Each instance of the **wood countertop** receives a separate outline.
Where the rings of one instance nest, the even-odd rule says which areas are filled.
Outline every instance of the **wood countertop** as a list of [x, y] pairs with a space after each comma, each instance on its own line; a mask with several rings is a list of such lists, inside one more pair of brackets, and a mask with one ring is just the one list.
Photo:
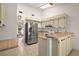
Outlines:
[[73, 33], [69, 32], [59, 32], [51, 33], [46, 37], [44, 32], [39, 32], [38, 37], [42, 39], [46, 39], [47, 41], [47, 37], [55, 38], [56, 39], [61, 40], [68, 37], [73, 35]]
[[39, 32], [38, 34], [38, 38], [47, 40], [47, 37], [46, 37], [44, 32]]

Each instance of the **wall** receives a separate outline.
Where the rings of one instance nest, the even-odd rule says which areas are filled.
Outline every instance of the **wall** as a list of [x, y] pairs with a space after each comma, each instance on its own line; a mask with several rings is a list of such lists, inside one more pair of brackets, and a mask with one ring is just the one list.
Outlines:
[[[19, 14], [18, 10], [19, 11], [23, 11], [22, 15], [21, 13], [20, 15], [22, 16], [22, 21], [23, 19], [25, 23], [25, 18], [31, 18], [29, 19], [34, 20], [41, 21], [42, 15], [42, 11], [38, 9], [32, 7], [26, 4], [18, 3], [17, 5], [17, 15], [19, 15]], [[41, 26], [40, 22], [38, 25], [39, 29]], [[32, 16], [33, 13], [35, 16]]]
[[[22, 14], [24, 21], [26, 17], [28, 18], [32, 18], [34, 20], [41, 20], [41, 15], [42, 11], [39, 10], [29, 6], [27, 4], [23, 4], [19, 3], [18, 5], [17, 3], [17, 14], [19, 15], [18, 11], [23, 11], [23, 14]], [[32, 16], [33, 13], [35, 16]]]
[[[43, 12], [26, 4], [19, 3], [17, 4], [17, 16], [20, 15], [22, 16], [22, 20], [24, 20], [24, 25], [25, 25], [25, 20], [26, 18], [30, 18], [31, 20], [37, 20], [37, 21], [41, 21], [41, 16], [43, 15], [41, 13]], [[25, 32], [25, 26], [23, 27], [23, 32]], [[41, 27], [41, 24], [39, 22], [38, 27]], [[18, 11], [22, 11], [23, 13], [21, 14]], [[26, 38], [24, 37], [23, 42], [25, 42], [25, 40], [24, 39]], [[35, 16], [32, 16], [33, 13]], [[25, 35], [24, 35], [25, 36]]]
[[69, 15], [70, 27], [69, 25], [68, 31], [73, 32], [75, 34], [75, 38], [73, 42], [73, 48], [77, 50], [79, 50], [79, 26], [78, 28], [79, 22], [79, 4], [63, 4], [65, 5], [53, 7], [49, 9], [44, 10], [43, 14], [43, 18], [45, 18], [59, 14], [63, 13], [67, 13], [65, 14]]
[[5, 27], [0, 28], [0, 40], [3, 40], [16, 38], [17, 35], [16, 32], [17, 20], [16, 22], [17, 16], [16, 18], [17, 14], [17, 11], [16, 13], [17, 8], [17, 4], [13, 4], [5, 3], [6, 4], [2, 4], [4, 5], [6, 10], [5, 11], [5, 20], [4, 18]]

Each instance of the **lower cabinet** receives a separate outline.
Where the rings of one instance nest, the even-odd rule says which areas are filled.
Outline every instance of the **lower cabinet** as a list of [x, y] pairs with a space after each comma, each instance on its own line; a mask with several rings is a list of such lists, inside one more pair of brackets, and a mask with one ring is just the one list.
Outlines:
[[60, 41], [58, 45], [59, 48], [58, 49], [59, 52], [58, 53], [59, 56], [65, 56], [66, 54], [66, 40], [64, 39]]
[[[50, 44], [49, 38], [45, 39], [39, 39], [39, 46], [38, 44], [39, 48], [38, 47], [39, 51], [39, 56], [65, 56], [69, 55], [69, 54], [72, 50], [72, 46], [73, 38], [70, 34], [70, 36], [65, 37], [61, 39], [61, 38], [58, 39], [54, 38], [50, 38], [50, 39], [52, 42]], [[51, 52], [53, 53], [50, 53]]]
[[61, 40], [59, 40], [58, 47], [58, 56], [65, 56], [69, 55], [69, 54], [72, 50], [72, 44], [73, 38], [70, 36]]

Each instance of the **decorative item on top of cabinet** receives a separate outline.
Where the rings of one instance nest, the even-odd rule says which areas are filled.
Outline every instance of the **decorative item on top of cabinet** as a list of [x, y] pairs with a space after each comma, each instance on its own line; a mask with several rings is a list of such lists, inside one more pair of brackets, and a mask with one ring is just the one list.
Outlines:
[[0, 27], [1, 27], [5, 26], [4, 22], [5, 16], [5, 8], [3, 4], [1, 2], [0, 5]]

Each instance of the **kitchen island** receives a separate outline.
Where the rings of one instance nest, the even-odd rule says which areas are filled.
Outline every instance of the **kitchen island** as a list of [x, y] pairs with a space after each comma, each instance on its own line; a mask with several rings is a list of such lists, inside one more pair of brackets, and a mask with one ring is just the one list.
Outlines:
[[72, 50], [72, 45], [73, 37], [73, 33], [67, 32], [59, 32], [51, 33], [53, 32], [46, 34], [48, 35], [44, 35], [47, 33], [43, 32], [39, 32], [38, 36], [39, 38], [39, 55], [44, 56], [64, 56], [69, 55], [69, 54]]

